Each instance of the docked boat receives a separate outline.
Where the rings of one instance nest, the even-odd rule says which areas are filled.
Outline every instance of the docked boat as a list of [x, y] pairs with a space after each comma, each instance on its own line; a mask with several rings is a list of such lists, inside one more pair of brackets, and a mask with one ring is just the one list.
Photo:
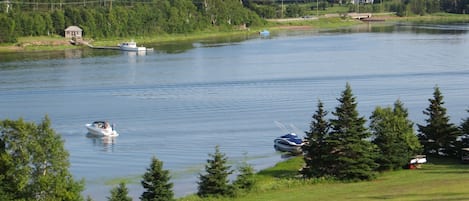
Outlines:
[[138, 47], [136, 43], [137, 42], [131, 41], [129, 42], [124, 42], [118, 45], [120, 49], [120, 50], [127, 51], [147, 51], [147, 48], [142, 46]]
[[268, 37], [270, 34], [271, 33], [267, 30], [262, 30], [264, 31], [260, 31], [259, 34], [261, 37]]
[[114, 125], [110, 125], [109, 122], [105, 121], [96, 121], [90, 124], [86, 124], [85, 126], [87, 129], [89, 133], [89, 134], [97, 136], [117, 136], [119, 135], [115, 129], [114, 130]]
[[298, 137], [295, 133], [289, 133], [284, 135], [283, 135], [274, 139], [274, 148], [279, 151], [285, 152], [289, 152], [294, 154], [298, 154], [302, 153], [302, 146], [304, 145], [304, 141]]

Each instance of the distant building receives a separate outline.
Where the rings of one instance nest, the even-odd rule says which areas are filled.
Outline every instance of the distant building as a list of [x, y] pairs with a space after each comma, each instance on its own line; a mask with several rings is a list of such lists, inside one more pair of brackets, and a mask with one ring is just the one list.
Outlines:
[[65, 38], [82, 38], [82, 34], [83, 30], [77, 26], [70, 26], [65, 29]]
[[353, 4], [358, 4], [356, 3], [365, 4], [373, 4], [374, 2], [374, 0], [351, 0], [350, 3]]

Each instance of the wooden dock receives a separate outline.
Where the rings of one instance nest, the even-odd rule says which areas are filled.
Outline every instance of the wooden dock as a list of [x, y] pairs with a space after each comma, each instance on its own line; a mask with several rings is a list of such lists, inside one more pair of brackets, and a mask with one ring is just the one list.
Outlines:
[[121, 49], [117, 46], [95, 46], [89, 45], [88, 47], [92, 48], [93, 49], [100, 49], [115, 50], [119, 50]]
[[[74, 41], [71, 41], [72, 44], [77, 45], [82, 45], [87, 46], [93, 49], [98, 49], [115, 50], [120, 50], [122, 49], [118, 46], [94, 46], [89, 43], [89, 42], [82, 40], [78, 40]], [[146, 51], [153, 51], [153, 48], [146, 48], [145, 52]]]
[[102, 49], [115, 50], [119, 50], [121, 49], [117, 46], [94, 46], [92, 45], [88, 42], [84, 40], [77, 40], [75, 41], [71, 41], [73, 42], [72, 44], [78, 45], [82, 45], [87, 46], [93, 49]]

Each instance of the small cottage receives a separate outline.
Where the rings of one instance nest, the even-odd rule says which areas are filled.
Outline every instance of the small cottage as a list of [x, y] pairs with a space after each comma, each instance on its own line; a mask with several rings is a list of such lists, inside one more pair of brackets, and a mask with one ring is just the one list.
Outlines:
[[82, 29], [77, 26], [70, 26], [65, 29], [65, 38], [82, 38], [82, 31], [83, 33]]

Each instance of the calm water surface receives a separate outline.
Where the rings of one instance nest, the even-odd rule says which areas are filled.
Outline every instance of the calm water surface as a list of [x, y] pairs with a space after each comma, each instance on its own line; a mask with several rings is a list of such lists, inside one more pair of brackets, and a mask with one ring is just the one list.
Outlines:
[[[318, 100], [322, 100], [329, 111], [334, 110], [341, 92], [349, 81], [357, 98], [360, 114], [368, 118], [375, 107], [391, 105], [396, 99], [401, 99], [409, 109], [410, 117], [415, 123], [422, 123], [426, 117], [422, 114], [432, 96], [434, 86], [438, 85], [445, 97], [445, 104], [453, 122], [458, 124], [468, 116], [469, 96], [469, 33], [469, 25], [424, 25], [412, 26], [404, 24], [396, 26], [365, 26], [333, 32], [302, 31], [277, 33], [267, 40], [255, 36], [217, 41], [202, 41], [180, 44], [153, 45], [155, 52], [140, 55], [115, 51], [75, 50], [56, 53], [6, 54], [0, 55], [0, 118], [16, 119], [20, 117], [30, 121], [40, 121], [46, 113], [51, 117], [54, 129], [64, 137], [66, 149], [70, 152], [71, 171], [77, 179], [84, 178], [86, 182], [85, 196], [90, 194], [94, 200], [103, 200], [110, 195], [109, 190], [117, 184], [116, 180], [125, 179], [132, 195], [136, 199], [143, 192], [139, 182], [153, 155], [164, 162], [164, 168], [171, 170], [176, 196], [182, 196], [196, 192], [197, 174], [202, 171], [209, 153], [213, 153], [216, 144], [229, 158], [233, 167], [245, 159], [258, 170], [271, 166], [282, 159], [282, 155], [273, 150], [273, 138], [284, 133], [274, 124], [274, 120], [297, 126], [302, 131], [307, 130]], [[84, 124], [101, 119], [108, 120], [116, 124], [120, 136], [113, 139], [87, 138]]]

